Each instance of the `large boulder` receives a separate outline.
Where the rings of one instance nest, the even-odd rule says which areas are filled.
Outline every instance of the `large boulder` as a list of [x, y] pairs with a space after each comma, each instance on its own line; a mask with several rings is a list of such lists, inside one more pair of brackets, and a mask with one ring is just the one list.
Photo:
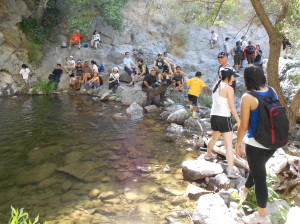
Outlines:
[[180, 109], [170, 114], [167, 119], [168, 122], [171, 123], [184, 124], [185, 121], [190, 117], [190, 113], [185, 109]]
[[182, 164], [182, 169], [183, 175], [186, 180], [196, 180], [203, 179], [207, 177], [211, 177], [221, 173], [223, 172], [223, 169], [221, 165], [219, 164], [210, 162], [200, 158], [197, 160], [192, 160], [184, 161]]
[[122, 104], [128, 106], [135, 102], [140, 105], [142, 106], [146, 105], [147, 99], [147, 94], [141, 90], [137, 89], [133, 88], [135, 89], [128, 89], [123, 91], [122, 94], [121, 100]]
[[210, 179], [208, 183], [208, 188], [206, 189], [210, 190], [215, 191], [219, 190], [224, 189], [226, 190], [230, 188], [231, 183], [226, 174], [224, 173], [222, 173]]
[[136, 116], [141, 117], [143, 116], [143, 107], [142, 107], [138, 104], [135, 102], [131, 104], [130, 107], [129, 106], [126, 110], [126, 113], [132, 116], [132, 117]]
[[199, 122], [198, 120], [191, 117], [189, 119], [185, 120], [184, 125], [184, 127], [193, 131], [201, 131], [200, 124], [199, 126]]
[[219, 224], [223, 223], [230, 224], [235, 224], [236, 222], [232, 217], [227, 206], [226, 205], [224, 201], [219, 195], [215, 194], [207, 194], [202, 196], [201, 196], [197, 202], [197, 206], [196, 209], [193, 214], [192, 219], [195, 224]]

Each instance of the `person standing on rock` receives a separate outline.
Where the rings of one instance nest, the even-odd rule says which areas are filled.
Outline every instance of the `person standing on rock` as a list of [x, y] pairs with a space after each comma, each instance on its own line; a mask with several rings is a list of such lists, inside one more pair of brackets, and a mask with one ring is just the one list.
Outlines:
[[234, 91], [231, 86], [233, 81], [239, 76], [233, 69], [229, 68], [224, 68], [221, 72], [222, 77], [215, 85], [213, 88], [212, 100], [211, 119], [212, 136], [208, 143], [207, 153], [205, 155], [204, 160], [212, 160], [216, 158], [216, 155], [212, 154], [213, 148], [220, 137], [222, 136], [226, 151], [226, 157], [228, 165], [227, 172], [227, 176], [230, 178], [238, 178], [239, 175], [234, 167], [234, 159], [232, 143], [233, 137], [233, 126], [231, 118], [231, 113], [239, 126], [240, 120], [236, 110], [234, 102]]
[[132, 81], [127, 85], [131, 87], [134, 86], [135, 75], [137, 74], [136, 71], [137, 67], [134, 63], [130, 56], [130, 53], [129, 52], [125, 52], [125, 56], [123, 60], [124, 68], [124, 69], [127, 73], [127, 74], [131, 76], [132, 80]]
[[211, 49], [214, 49], [214, 45], [216, 44], [218, 39], [218, 35], [216, 34], [214, 30], [212, 30], [211, 33], [211, 40], [210, 38]]
[[242, 61], [243, 51], [241, 44], [240, 40], [239, 42], [238, 40], [235, 47], [231, 49], [230, 54], [233, 56], [234, 60], [234, 67], [237, 73], [238, 71], [239, 73], [239, 70], [241, 66]]
[[[268, 191], [266, 183], [266, 170], [265, 166], [268, 160], [272, 157], [276, 150], [277, 149], [269, 149], [260, 144], [254, 139], [253, 132], [256, 132], [258, 124], [259, 114], [259, 103], [257, 98], [245, 92], [241, 99], [241, 122], [238, 128], [238, 135], [235, 149], [237, 158], [243, 155], [241, 148], [242, 141], [245, 139], [246, 147], [245, 145], [246, 154], [250, 172], [249, 173], [245, 185], [240, 190], [240, 195], [245, 199], [249, 188], [255, 186], [255, 192], [258, 208], [258, 212], [254, 212], [253, 214], [246, 216], [242, 218], [246, 224], [253, 223], [272, 223], [266, 213], [266, 208], [268, 196]], [[245, 67], [244, 76], [245, 86], [247, 91], [253, 91], [262, 96], [267, 96], [270, 90], [266, 85], [266, 78], [262, 67], [252, 65], [246, 68]], [[278, 99], [275, 91], [274, 98]]]
[[[240, 42], [243, 50], [244, 52], [244, 50], [247, 46], [247, 44], [246, 37], [244, 36], [242, 36]], [[242, 56], [241, 67], [239, 68], [243, 68], [243, 61], [247, 59], [245, 58], [244, 57], [244, 53]]]
[[229, 53], [230, 50], [229, 45], [229, 39], [231, 38], [227, 37], [226, 37], [223, 44], [224, 48], [224, 52], [227, 53]]
[[253, 64], [256, 56], [256, 50], [255, 46], [253, 46], [251, 41], [248, 41], [248, 45], [244, 50], [244, 58], [246, 58], [248, 62], [248, 64]]
[[254, 62], [254, 64], [256, 64], [260, 65], [261, 63], [262, 53], [262, 49], [261, 51], [260, 45], [256, 45], [256, 56]]
[[[227, 62], [228, 60], [228, 53], [224, 52], [221, 52], [219, 53], [217, 58], [220, 65], [218, 71], [218, 75], [219, 79], [222, 79], [222, 76], [221, 71], [225, 68], [229, 68], [233, 69], [231, 65]], [[236, 80], [234, 80], [231, 85], [231, 86], [235, 91], [236, 84]]]
[[197, 118], [196, 112], [197, 112], [198, 107], [197, 102], [201, 92], [202, 87], [203, 88], [206, 94], [206, 97], [208, 97], [208, 92], [205, 84], [201, 79], [202, 73], [198, 71], [196, 73], [194, 78], [188, 80], [182, 84], [177, 87], [176, 90], [179, 90], [182, 86], [187, 85], [191, 86], [190, 87], [188, 93], [188, 97], [190, 108], [192, 112], [192, 118]]
[[22, 64], [22, 67], [20, 71], [20, 79], [23, 80], [24, 80], [25, 84], [25, 88], [29, 88], [27, 89], [31, 88], [30, 81], [30, 71], [27, 65], [26, 64]]
[[49, 82], [53, 82], [52, 83], [54, 82], [55, 85], [54, 86], [55, 90], [57, 88], [59, 81], [60, 83], [60, 78], [63, 72], [63, 70], [61, 68], [61, 64], [57, 64], [57, 67], [51, 72], [53, 73], [48, 76]]

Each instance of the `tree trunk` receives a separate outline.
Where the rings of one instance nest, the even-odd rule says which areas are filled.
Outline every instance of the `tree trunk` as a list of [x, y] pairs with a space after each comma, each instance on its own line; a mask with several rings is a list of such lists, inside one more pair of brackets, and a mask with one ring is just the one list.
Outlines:
[[46, 8], [47, 8], [47, 4], [49, 0], [40, 0], [38, 5], [36, 13], [36, 17], [37, 21], [41, 22], [42, 19]]

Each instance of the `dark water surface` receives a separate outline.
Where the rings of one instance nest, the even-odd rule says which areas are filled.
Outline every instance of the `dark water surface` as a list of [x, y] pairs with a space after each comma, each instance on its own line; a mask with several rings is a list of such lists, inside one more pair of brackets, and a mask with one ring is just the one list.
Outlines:
[[[185, 189], [186, 185], [181, 179], [180, 165], [183, 160], [184, 152], [179, 150], [175, 144], [162, 140], [168, 124], [160, 118], [159, 114], [145, 115], [143, 119], [137, 120], [125, 119], [113, 120], [112, 115], [116, 113], [125, 113], [126, 108], [119, 103], [96, 103], [89, 97], [60, 95], [56, 96], [19, 97], [15, 100], [0, 97], [0, 223], [7, 223], [10, 211], [10, 205], [20, 208], [24, 207], [32, 215], [40, 214], [41, 220], [56, 221], [51, 223], [73, 223], [69, 220], [86, 220], [81, 223], [164, 223], [164, 218], [177, 206], [188, 206], [187, 202], [173, 204], [169, 202], [181, 195]], [[165, 165], [170, 165], [170, 172], [166, 172]]]

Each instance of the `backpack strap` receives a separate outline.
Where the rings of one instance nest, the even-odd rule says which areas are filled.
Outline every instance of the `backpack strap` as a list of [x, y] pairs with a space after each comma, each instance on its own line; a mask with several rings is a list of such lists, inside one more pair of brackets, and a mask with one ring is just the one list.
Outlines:
[[273, 102], [279, 101], [276, 98], [276, 96], [274, 91], [269, 85], [268, 88], [269, 93], [267, 95], [263, 96], [256, 92], [257, 91], [250, 90], [252, 91], [247, 91], [247, 93], [253, 96], [258, 99], [258, 100], [260, 103], [264, 101], [266, 98], [270, 98]]

